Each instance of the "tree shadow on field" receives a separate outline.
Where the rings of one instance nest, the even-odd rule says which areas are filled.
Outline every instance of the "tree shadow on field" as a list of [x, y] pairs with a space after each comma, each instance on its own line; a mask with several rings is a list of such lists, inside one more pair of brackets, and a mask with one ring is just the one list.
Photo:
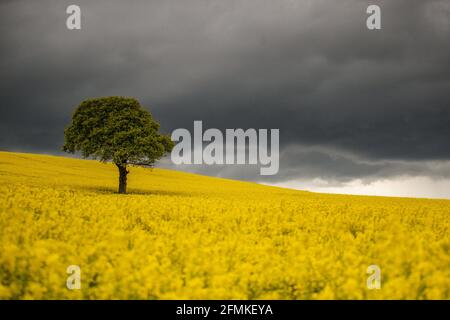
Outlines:
[[178, 196], [191, 197], [193, 194], [190, 192], [177, 191], [157, 190], [150, 190], [135, 188], [129, 188], [126, 194], [119, 194], [117, 188], [108, 187], [102, 186], [84, 186], [79, 189], [90, 191], [101, 194], [108, 195], [120, 195], [125, 197], [128, 195], [157, 195], [174, 196]]

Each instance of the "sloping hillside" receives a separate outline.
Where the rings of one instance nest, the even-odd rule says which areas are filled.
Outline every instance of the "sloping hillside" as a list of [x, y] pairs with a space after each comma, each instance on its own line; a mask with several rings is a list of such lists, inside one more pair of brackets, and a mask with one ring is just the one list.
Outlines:
[[[105, 164], [94, 160], [83, 160], [56, 156], [21, 153], [0, 152], [0, 181], [16, 184], [23, 183], [27, 185], [65, 187], [76, 189], [80, 191], [89, 191], [107, 193], [115, 193], [118, 185], [118, 172], [116, 167], [110, 163]], [[129, 193], [134, 194], [183, 194], [190, 195], [194, 193], [211, 194], [219, 194], [223, 193], [227, 196], [245, 193], [250, 194], [254, 193], [279, 192], [300, 194], [304, 192], [226, 179], [217, 178], [164, 169], [154, 168], [131, 167], [128, 177]]]
[[[217, 299], [278, 298], [286, 299], [347, 298], [450, 298], [450, 270], [447, 265], [450, 258], [449, 223], [450, 201], [317, 194], [159, 169], [132, 168], [129, 177], [129, 195], [117, 195], [117, 172], [113, 165], [91, 161], [51, 156], [0, 152], [0, 298], [73, 298], [96, 299], [114, 298], [167, 299], [213, 298]], [[367, 268], [371, 265], [378, 265], [382, 275], [381, 290], [370, 290], [367, 286]], [[71, 265], [79, 266], [81, 271], [81, 289], [67, 289], [67, 268]]]

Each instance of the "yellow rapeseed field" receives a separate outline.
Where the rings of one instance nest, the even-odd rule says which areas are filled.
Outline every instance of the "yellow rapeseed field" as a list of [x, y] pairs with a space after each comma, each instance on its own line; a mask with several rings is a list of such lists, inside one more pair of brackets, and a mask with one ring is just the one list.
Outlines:
[[[0, 152], [0, 299], [450, 299], [450, 249], [449, 228], [450, 200], [436, 200], [318, 194], [208, 177], [160, 169], [130, 168], [128, 195], [117, 195], [117, 169], [112, 165], [91, 161], [41, 155]], [[66, 285], [68, 265], [78, 265], [81, 269], [81, 289], [69, 290]], [[367, 289], [367, 267], [374, 264], [381, 268], [381, 289]]]

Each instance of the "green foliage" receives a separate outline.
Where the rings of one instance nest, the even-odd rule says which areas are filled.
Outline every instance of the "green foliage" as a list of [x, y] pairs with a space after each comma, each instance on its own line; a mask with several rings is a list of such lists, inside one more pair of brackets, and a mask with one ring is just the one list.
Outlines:
[[118, 166], [124, 167], [128, 164], [152, 166], [157, 160], [173, 149], [173, 143], [168, 136], [158, 133], [159, 125], [152, 117], [150, 113], [144, 109], [136, 99], [121, 97], [106, 97], [86, 100], [81, 103], [73, 115], [71, 124], [65, 131], [65, 143], [62, 150], [72, 153], [80, 150], [84, 158], [90, 157], [104, 161], [112, 161]]

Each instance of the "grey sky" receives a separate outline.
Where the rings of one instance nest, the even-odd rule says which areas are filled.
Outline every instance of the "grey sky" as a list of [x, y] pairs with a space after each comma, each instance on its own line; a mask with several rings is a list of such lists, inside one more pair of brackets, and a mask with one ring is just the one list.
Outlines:
[[[0, 149], [58, 153], [63, 139], [63, 132], [75, 107], [85, 98], [112, 95], [134, 96], [150, 109], [167, 133], [178, 127], [192, 128], [194, 120], [202, 120], [205, 128], [280, 128], [281, 159], [279, 176], [262, 178], [255, 167], [191, 167], [183, 169], [214, 175], [273, 183], [296, 180], [304, 182], [321, 179], [334, 186], [358, 179], [366, 183], [387, 179], [418, 176], [447, 181], [450, 176], [450, 2], [446, 0], [398, 0], [394, 1], [320, 0], [241, 0], [219, 1], [210, 0], [160, 1], [19, 1], [0, 2], [0, 80], [1, 92]], [[65, 9], [70, 4], [78, 4], [82, 11], [82, 31], [68, 31], [65, 26]], [[382, 10], [382, 31], [370, 31], [365, 28], [366, 9], [369, 4], [379, 4]]]

